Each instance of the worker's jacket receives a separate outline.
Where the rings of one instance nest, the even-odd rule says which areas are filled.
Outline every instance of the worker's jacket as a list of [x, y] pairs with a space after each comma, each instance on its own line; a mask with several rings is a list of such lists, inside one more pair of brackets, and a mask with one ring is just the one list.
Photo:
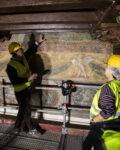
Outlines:
[[[25, 65], [23, 65], [19, 62], [15, 60], [11, 59], [8, 64], [9, 65], [13, 67], [17, 72], [18, 77], [23, 78], [27, 78], [31, 75], [31, 71], [29, 67], [28, 63], [24, 55], [22, 59], [23, 60], [23, 64]], [[33, 81], [34, 80], [30, 81], [17, 85], [13, 85], [15, 91], [18, 92], [22, 91], [23, 90], [28, 87], [30, 87], [30, 86]]]
[[108, 85], [112, 90], [115, 96], [115, 112], [112, 116], [107, 119], [104, 119], [104, 121], [105, 121], [117, 118], [120, 116], [120, 81], [116, 80], [112, 80], [114, 81], [111, 81], [102, 85], [100, 89], [98, 90], [93, 99], [93, 100], [90, 111], [90, 120], [91, 120], [96, 116], [101, 113], [99, 112], [102, 111], [98, 105], [98, 103], [102, 87], [106, 84], [108, 84]]
[[[100, 111], [103, 111], [99, 108], [98, 103], [102, 87], [107, 84], [108, 84], [108, 85], [111, 89], [113, 92], [115, 96], [115, 111], [113, 115], [107, 119], [104, 119], [102, 124], [104, 124], [104, 126], [99, 127], [104, 129], [105, 130], [101, 130], [99, 131], [104, 131], [102, 135], [101, 136], [102, 140], [104, 141], [105, 147], [106, 150], [120, 150], [120, 143], [119, 141], [120, 137], [120, 133], [117, 129], [116, 131], [116, 123], [115, 123], [116, 118], [120, 117], [120, 81], [116, 80], [112, 80], [114, 81], [111, 81], [102, 85], [100, 89], [98, 90], [93, 99], [93, 103], [92, 103], [90, 111], [90, 120], [94, 119], [92, 118], [98, 115], [99, 113], [100, 115]], [[104, 127], [105, 125], [107, 128], [106, 130]], [[110, 121], [112, 121], [112, 122], [110, 124]], [[113, 122], [112, 127], [111, 124]], [[113, 119], [115, 119], [115, 120], [111, 120]], [[97, 125], [96, 123], [95, 125]]]

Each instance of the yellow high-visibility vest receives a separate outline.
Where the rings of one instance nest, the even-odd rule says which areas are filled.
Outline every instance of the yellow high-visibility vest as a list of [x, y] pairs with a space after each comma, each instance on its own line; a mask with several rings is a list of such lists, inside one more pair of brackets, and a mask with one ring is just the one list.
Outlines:
[[104, 140], [104, 145], [105, 143], [106, 150], [120, 150], [120, 132], [118, 131], [111, 130], [108, 130], [104, 131], [104, 132], [101, 138]]
[[117, 118], [120, 116], [120, 81], [116, 80], [112, 80], [114, 81], [111, 81], [102, 85], [100, 89], [98, 90], [93, 99], [93, 100], [90, 110], [90, 120], [91, 120], [96, 116], [101, 113], [99, 112], [102, 111], [99, 107], [98, 104], [99, 99], [102, 87], [107, 84], [108, 84], [108, 85], [111, 89], [113, 92], [115, 96], [115, 111], [113, 115], [107, 119], [102, 120], [105, 121]]
[[[102, 120], [105, 121], [115, 119], [119, 117], [120, 115], [120, 81], [116, 80], [112, 80], [114, 81], [111, 81], [102, 85], [100, 89], [98, 90], [93, 99], [93, 100], [90, 111], [90, 120], [91, 120], [101, 112], [99, 111], [103, 111], [99, 108], [98, 103], [102, 87], [106, 85], [107, 83], [109, 87], [110, 87], [113, 92], [115, 96], [115, 111], [113, 115], [107, 119]], [[105, 130], [102, 136], [100, 137], [103, 139], [106, 149], [107, 150], [120, 150], [120, 133], [119, 131], [109, 130]]]
[[[11, 59], [8, 64], [9, 65], [13, 67], [17, 72], [18, 77], [23, 78], [21, 77], [26, 78], [27, 78], [32, 74], [27, 61], [25, 57], [25, 56], [22, 57], [23, 63], [25, 65], [23, 65], [19, 62], [15, 60]], [[18, 92], [19, 92], [30, 86], [33, 81], [33, 80], [17, 85], [13, 85], [15, 91]]]

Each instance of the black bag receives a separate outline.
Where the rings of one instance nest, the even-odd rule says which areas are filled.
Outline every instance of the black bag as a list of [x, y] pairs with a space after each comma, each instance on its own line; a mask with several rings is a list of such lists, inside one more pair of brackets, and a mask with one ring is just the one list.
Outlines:
[[101, 126], [104, 130], [111, 130], [120, 131], [120, 116], [119, 118], [110, 120], [108, 121], [104, 121]]

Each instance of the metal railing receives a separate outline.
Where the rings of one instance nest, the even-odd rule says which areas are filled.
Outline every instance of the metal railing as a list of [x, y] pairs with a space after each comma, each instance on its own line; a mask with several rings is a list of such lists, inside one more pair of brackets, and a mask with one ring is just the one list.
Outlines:
[[[69, 80], [67, 81], [61, 81], [63, 82], [55, 87], [55, 85], [51, 86], [43, 86], [45, 85], [40, 86], [36, 86], [35, 89], [38, 90], [48, 90], [46, 91], [54, 90], [61, 91], [61, 92], [64, 97], [63, 101], [63, 105], [58, 107], [57, 110], [45, 109], [46, 108], [41, 109], [32, 107], [31, 108], [36, 111], [34, 112], [41, 113], [57, 114], [61, 114], [63, 115], [62, 132], [61, 141], [59, 146], [59, 150], [63, 150], [62, 149], [64, 145], [65, 137], [67, 133], [66, 123], [68, 110], [70, 111], [73, 110], [77, 111], [82, 110], [87, 110], [88, 112], [89, 108], [83, 108], [85, 107], [79, 108], [81, 107], [76, 107], [68, 106], [68, 99], [71, 94], [73, 89], [77, 87], [84, 88], [82, 87], [87, 88], [95, 88], [97, 89], [101, 86], [99, 85], [94, 85], [80, 84], [76, 83], [76, 84]], [[8, 108], [13, 109], [13, 108], [18, 109], [19, 106], [7, 105], [5, 101], [5, 88], [13, 88], [12, 85], [4, 83], [6, 82], [4, 81], [3, 80], [3, 85], [0, 85], [0, 88], [3, 88], [3, 93], [4, 105], [2, 106], [0, 106], [0, 108], [4, 108], [4, 109]]]
[[[89, 109], [90, 108], [81, 107], [83, 108], [77, 107], [72, 107], [71, 105], [71, 107], [67, 105], [68, 99], [70, 95], [71, 94], [73, 89], [76, 87], [93, 88], [97, 88], [97, 90], [100, 86], [101, 85], [97, 85], [93, 84], [91, 85], [80, 83], [81, 84], [77, 83], [73, 83], [72, 81], [68, 80], [66, 81], [62, 81], [60, 85], [59, 83], [55, 88], [55, 85], [47, 86], [46, 85], [38, 86], [35, 87], [36, 90], [48, 90], [46, 91], [54, 90], [61, 91], [61, 92], [64, 97], [63, 101], [63, 105], [58, 107], [57, 109], [59, 110], [43, 109], [45, 108], [41, 109], [40, 109], [32, 107], [30, 107], [36, 111], [36, 112], [40, 113], [40, 112], [44, 113], [59, 114], [63, 114], [63, 119], [62, 130], [62, 134], [66, 134], [67, 133], [66, 126], [66, 119], [68, 111], [68, 110], [72, 111], [71, 110], [79, 111], [80, 110], [84, 110], [88, 111]], [[6, 84], [4, 80], [3, 79], [3, 84], [1, 85], [0, 86], [1, 89], [2, 87], [4, 92], [5, 88], [13, 88], [12, 85], [11, 85], [7, 83]], [[18, 109], [18, 106], [8, 105], [7, 106], [5, 102], [4, 101], [4, 105], [2, 106], [0, 106], [0, 108], [13, 108]], [[5, 92], [4, 93], [5, 95]]]

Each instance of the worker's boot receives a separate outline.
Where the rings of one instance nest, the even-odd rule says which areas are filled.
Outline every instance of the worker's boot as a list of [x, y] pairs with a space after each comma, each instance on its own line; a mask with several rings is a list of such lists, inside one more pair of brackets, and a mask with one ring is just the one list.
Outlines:
[[19, 127], [14, 127], [13, 130], [14, 135], [15, 134], [19, 134], [21, 132], [21, 128]]
[[47, 131], [43, 129], [42, 129], [38, 124], [36, 127], [37, 131], [41, 134], [43, 134]]
[[45, 133], [46, 130], [40, 128], [39, 130], [35, 128], [30, 130], [29, 130], [28, 134], [35, 136], [39, 136], [44, 133]]

